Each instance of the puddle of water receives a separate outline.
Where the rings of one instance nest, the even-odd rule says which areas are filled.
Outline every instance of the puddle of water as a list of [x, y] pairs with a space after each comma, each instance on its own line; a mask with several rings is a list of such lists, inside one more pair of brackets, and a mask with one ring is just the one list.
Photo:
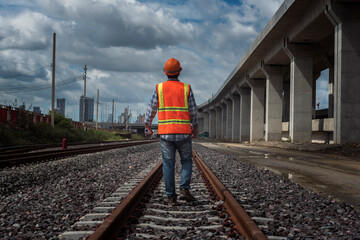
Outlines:
[[291, 173], [285, 171], [272, 168], [266, 167], [264, 167], [264, 170], [268, 170], [274, 172], [276, 174], [292, 180], [295, 179], [300, 179], [301, 177], [301, 175], [299, 175]]
[[268, 159], [269, 158], [277, 158], [279, 157], [275, 154], [266, 153], [265, 155], [264, 153], [264, 158]]
[[253, 151], [248, 151], [253, 154], [262, 155], [264, 153]]

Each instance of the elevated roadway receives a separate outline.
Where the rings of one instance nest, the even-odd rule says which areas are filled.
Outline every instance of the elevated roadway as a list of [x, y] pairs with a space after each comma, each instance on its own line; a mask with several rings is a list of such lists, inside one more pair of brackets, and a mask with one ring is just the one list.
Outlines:
[[[209, 101], [198, 106], [200, 132], [204, 131], [209, 132], [210, 138], [234, 141], [256, 140], [279, 141], [285, 138], [292, 142], [310, 142], [314, 140], [337, 143], [360, 142], [360, 30], [360, 0], [285, 0], [278, 10], [256, 39], [214, 96]], [[328, 97], [329, 107], [326, 116], [316, 120], [316, 81], [324, 69], [329, 69], [329, 92]]]

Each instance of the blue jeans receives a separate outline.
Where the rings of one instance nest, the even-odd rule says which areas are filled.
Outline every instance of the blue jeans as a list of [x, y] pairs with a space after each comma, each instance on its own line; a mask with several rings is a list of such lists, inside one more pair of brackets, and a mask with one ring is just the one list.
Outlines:
[[181, 170], [181, 176], [180, 189], [190, 189], [190, 185], [192, 170], [192, 140], [190, 136], [186, 139], [181, 141], [167, 141], [160, 138], [160, 142], [161, 146], [163, 163], [163, 173], [165, 185], [165, 192], [168, 197], [172, 196], [176, 196], [175, 187], [175, 158], [176, 150], [178, 150], [181, 160], [182, 169]]

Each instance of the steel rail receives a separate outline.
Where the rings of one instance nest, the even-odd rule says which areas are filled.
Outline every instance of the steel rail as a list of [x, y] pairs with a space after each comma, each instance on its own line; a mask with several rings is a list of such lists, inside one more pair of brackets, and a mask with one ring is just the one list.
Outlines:
[[[0, 150], [0, 158], [5, 155], [18, 154], [26, 153], [27, 152], [39, 150], [49, 148], [58, 148], [62, 147], [62, 143], [55, 143], [51, 144], [43, 144], [25, 145], [19, 146], [1, 147]], [[67, 143], [67, 146], [77, 146], [84, 145], [97, 144], [118, 143], [131, 142], [129, 141], [126, 140], [122, 141], [106, 141], [86, 142], [71, 142]], [[140, 140], [135, 140], [135, 141], [139, 141]], [[130, 141], [133, 142], [135, 142], [134, 141]]]
[[[86, 239], [89, 240], [117, 239], [122, 230], [129, 226], [129, 221], [134, 211], [141, 202], [143, 197], [148, 193], [148, 190], [153, 189], [162, 175], [162, 162], [160, 161], [151, 171], [130, 193], [97, 228], [92, 235], [91, 235]], [[211, 170], [200, 158], [193, 150], [193, 158], [195, 163], [199, 170], [205, 178], [205, 180], [209, 182], [214, 189], [219, 198], [224, 202], [223, 206], [229, 215], [229, 220], [235, 224], [231, 227], [235, 229], [247, 239], [260, 240], [266, 240], [267, 238], [236, 200], [231, 193], [220, 181]]]
[[267, 238], [238, 202], [233, 196], [229, 190], [225, 187], [208, 166], [204, 163], [195, 151], [193, 151], [193, 158], [196, 165], [198, 166], [199, 170], [203, 172], [213, 187], [219, 198], [224, 202], [224, 206], [230, 216], [230, 218], [233, 222], [235, 224], [234, 227], [236, 229], [248, 239], [261, 240], [266, 240]]
[[17, 154], [7, 155], [7, 157], [1, 156], [0, 159], [0, 166], [4, 166], [31, 162], [45, 160], [49, 159], [60, 158], [82, 154], [97, 152], [104, 151], [112, 149], [138, 145], [152, 143], [157, 141], [155, 140], [153, 141], [145, 141], [133, 142], [117, 144], [112, 144], [104, 146], [100, 146], [83, 148], [73, 149], [55, 150], [39, 152], [33, 152], [29, 153]]
[[104, 221], [102, 224], [100, 224], [93, 234], [88, 237], [87, 240], [101, 240], [116, 239], [122, 228], [128, 226], [128, 220], [137, 206], [148, 191], [155, 184], [159, 181], [162, 175], [162, 161], [160, 161], [140, 183], [129, 194], [114, 210]]

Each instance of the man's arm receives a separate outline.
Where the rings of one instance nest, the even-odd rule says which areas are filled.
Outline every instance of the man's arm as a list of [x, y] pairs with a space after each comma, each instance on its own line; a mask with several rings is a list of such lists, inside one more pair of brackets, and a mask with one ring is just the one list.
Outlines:
[[158, 100], [157, 89], [155, 89], [155, 90], [148, 106], [147, 111], [147, 117], [145, 121], [145, 128], [151, 129], [150, 126], [152, 122], [154, 117], [155, 117], [158, 107]]
[[192, 125], [192, 137], [196, 138], [198, 133], [198, 125], [197, 112], [197, 108], [194, 96], [192, 90], [191, 86], [190, 88], [189, 97], [189, 112]]

